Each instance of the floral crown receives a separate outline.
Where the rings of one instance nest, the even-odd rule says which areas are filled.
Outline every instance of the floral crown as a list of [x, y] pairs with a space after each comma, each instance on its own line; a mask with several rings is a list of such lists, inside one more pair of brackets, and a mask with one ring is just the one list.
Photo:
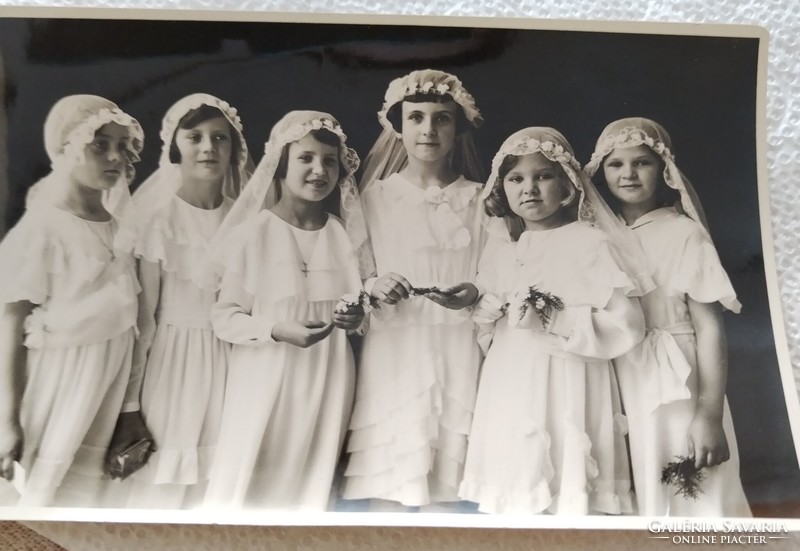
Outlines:
[[138, 121], [117, 107], [111, 108], [104, 107], [88, 117], [80, 124], [69, 132], [64, 141], [62, 156], [77, 159], [82, 159], [84, 147], [95, 139], [95, 135], [98, 129], [109, 123], [115, 123], [127, 128], [130, 138], [127, 149], [128, 162], [134, 163], [140, 161], [140, 154], [143, 148], [144, 134]]
[[665, 160], [674, 162], [674, 155], [666, 144], [662, 140], [653, 137], [641, 128], [633, 127], [625, 127], [617, 132], [605, 136], [600, 139], [595, 150], [586, 166], [586, 171], [591, 174], [595, 172], [604, 158], [617, 148], [628, 148], [642, 145], [646, 145]]
[[571, 167], [574, 171], [580, 171], [581, 167], [579, 162], [575, 158], [572, 153], [561, 145], [549, 140], [542, 140], [529, 136], [523, 136], [502, 147], [495, 156], [492, 162], [492, 173], [497, 174], [502, 163], [506, 157], [511, 155], [520, 156], [540, 152], [549, 160], [564, 165]]
[[236, 108], [232, 107], [228, 102], [207, 94], [198, 93], [186, 97], [180, 100], [169, 109], [162, 122], [162, 127], [159, 135], [165, 151], [168, 151], [181, 119], [188, 113], [205, 105], [218, 109], [233, 127], [239, 136], [240, 142], [239, 158], [240, 166], [247, 162], [248, 155], [247, 146], [243, 134], [243, 125]]
[[332, 133], [338, 137], [341, 148], [341, 157], [348, 171], [348, 175], [354, 174], [359, 167], [360, 160], [355, 150], [346, 145], [347, 136], [343, 131], [340, 124], [333, 119], [326, 117], [318, 117], [292, 125], [288, 128], [274, 137], [266, 143], [264, 148], [265, 154], [270, 154], [270, 151], [279, 152], [284, 145], [300, 140], [309, 133], [315, 130], [325, 130]]
[[483, 124], [483, 118], [472, 95], [465, 89], [461, 81], [453, 75], [442, 71], [428, 69], [419, 71], [414, 71], [403, 77], [393, 80], [387, 89], [382, 108], [379, 112], [379, 120], [385, 128], [392, 129], [392, 125], [387, 116], [389, 110], [396, 104], [403, 101], [407, 97], [419, 94], [433, 94], [442, 96], [449, 95], [462, 109], [467, 120], [477, 128]]

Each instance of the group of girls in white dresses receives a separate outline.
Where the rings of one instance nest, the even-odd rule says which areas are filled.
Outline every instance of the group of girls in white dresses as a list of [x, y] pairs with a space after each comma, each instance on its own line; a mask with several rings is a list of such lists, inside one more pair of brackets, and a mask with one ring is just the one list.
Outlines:
[[[422, 69], [391, 82], [379, 117], [383, 130], [365, 161], [359, 187], [354, 180], [360, 161], [337, 120], [327, 112], [291, 111], [276, 124], [254, 170], [236, 108], [206, 93], [187, 96], [171, 107], [162, 121], [160, 165], [131, 198], [128, 189], [144, 141], [140, 124], [109, 101], [95, 96], [68, 96], [53, 106], [43, 129], [53, 171], [30, 190], [26, 213], [0, 244], [0, 474], [3, 505], [314, 510], [332, 509], [339, 500], [362, 500], [371, 511], [459, 512], [474, 504], [483, 513], [750, 516], [740, 480], [736, 442], [725, 396], [726, 350], [720, 306], [737, 312], [740, 306], [715, 251], [694, 189], [675, 163], [669, 136], [659, 124], [646, 119], [617, 120], [603, 131], [589, 163], [582, 168], [566, 138], [553, 128], [529, 127], [514, 133], [500, 146], [485, 184], [471, 133], [484, 122], [474, 99], [454, 75]], [[661, 469], [678, 456], [689, 457], [705, 473], [698, 497], [689, 500], [660, 482]], [[103, 460], [143, 439], [152, 439], [156, 451], [124, 481], [110, 481]], [[599, 195], [591, 178], [606, 184], [618, 208], [614, 213]]]

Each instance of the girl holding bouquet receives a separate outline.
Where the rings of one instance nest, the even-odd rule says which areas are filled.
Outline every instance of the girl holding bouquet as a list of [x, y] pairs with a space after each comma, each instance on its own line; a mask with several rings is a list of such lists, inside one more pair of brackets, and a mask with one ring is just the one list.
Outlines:
[[[677, 168], [669, 135], [660, 124], [645, 118], [626, 118], [607, 125], [585, 170], [603, 180], [618, 203], [620, 215], [643, 249], [657, 287], [641, 299], [648, 334], [640, 346], [615, 361], [624, 406], [628, 416], [630, 448], [636, 497], [640, 514], [658, 516], [747, 517], [751, 515], [740, 481], [737, 445], [725, 393], [727, 354], [721, 307], [738, 313], [741, 307], [709, 235], [702, 207], [688, 178]], [[685, 468], [702, 469], [699, 491], [683, 486], [676, 489], [660, 482], [665, 469], [680, 463], [679, 458], [692, 463]]]
[[[474, 319], [479, 325], [479, 343], [488, 352], [482, 371], [460, 496], [478, 503], [480, 512], [507, 514], [618, 514], [632, 511], [624, 421], [611, 359], [628, 351], [644, 336], [644, 323], [638, 301], [628, 297], [649, 285], [635, 258], [626, 258], [613, 239], [625, 235], [576, 161], [571, 147], [562, 134], [551, 128], [532, 127], [513, 134], [503, 143], [492, 164], [492, 173], [484, 192], [486, 212], [492, 217], [489, 239], [481, 259], [477, 283], [486, 290], [475, 310]], [[516, 241], [508, 230], [516, 218], [526, 228]]]
[[367, 158], [361, 188], [376, 265], [375, 276], [366, 281], [365, 287], [380, 305], [371, 316], [369, 332], [364, 339], [348, 453], [344, 499], [371, 499], [371, 510], [400, 510], [421, 505], [424, 510], [453, 510], [459, 501], [458, 492], [475, 398], [480, 357], [470, 310], [479, 295], [475, 282], [479, 254], [484, 241], [483, 214], [479, 199], [482, 186], [470, 129], [481, 125], [482, 118], [471, 95], [454, 75], [434, 70], [414, 71], [390, 83], [379, 118], [384, 129]]
[[[356, 370], [347, 332], [359, 329], [366, 313], [359, 296], [362, 288], [358, 257], [366, 248], [367, 236], [359, 197], [352, 176], [360, 162], [354, 150], [348, 148], [341, 126], [330, 114], [313, 111], [291, 111], [273, 127], [263, 157], [249, 183], [233, 207], [212, 246], [212, 259], [223, 266], [220, 295], [211, 315], [216, 335], [232, 345], [226, 392], [218, 442], [204, 504], [209, 507], [320, 511], [327, 507], [335, 471], [351, 412]], [[344, 295], [353, 295], [349, 301], [339, 302]]]

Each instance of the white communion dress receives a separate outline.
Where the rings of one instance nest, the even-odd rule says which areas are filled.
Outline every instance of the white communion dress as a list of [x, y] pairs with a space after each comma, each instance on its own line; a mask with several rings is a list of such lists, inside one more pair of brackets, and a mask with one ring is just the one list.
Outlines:
[[341, 220], [330, 215], [324, 227], [298, 239], [295, 228], [268, 210], [263, 210], [235, 230], [218, 302], [211, 313], [215, 331], [221, 339], [233, 343], [219, 438], [205, 501], [206, 507], [322, 511], [328, 506], [333, 480], [352, 407], [355, 379], [355, 368], [352, 350], [345, 331], [336, 327], [328, 337], [307, 348], [272, 340], [273, 325], [282, 321], [330, 321], [335, 307], [343, 295], [361, 292], [358, 263]]
[[[394, 306], [383, 304], [372, 312], [369, 331], [364, 338], [348, 450], [349, 454], [343, 498], [348, 499], [376, 498], [413, 506], [460, 501], [457, 492], [462, 473], [477, 386], [478, 371], [482, 357], [476, 342], [470, 308], [457, 311], [445, 308], [422, 296], [413, 296]], [[423, 189], [396, 173], [384, 180], [375, 182], [362, 196], [379, 277], [392, 271], [403, 276], [415, 287], [446, 286], [475, 281], [479, 256], [484, 240], [481, 184], [460, 178], [443, 188], [435, 187]]]
[[117, 223], [88, 221], [49, 205], [28, 210], [0, 245], [0, 301], [5, 304], [26, 300], [35, 306], [25, 322], [25, 345], [27, 349], [27, 378], [21, 405], [20, 419], [24, 438], [24, 454], [20, 462], [25, 474], [18, 472], [22, 489], [18, 504], [22, 506], [98, 506], [104, 489], [103, 463], [123, 402], [136, 401], [137, 396], [127, 396], [133, 346], [136, 333], [137, 295], [140, 290], [131, 256], [112, 254]]
[[501, 303], [512, 302], [514, 293], [535, 286], [539, 291], [551, 293], [563, 301], [563, 310], [554, 312], [545, 327], [531, 306], [520, 320], [518, 308], [512, 308], [493, 325], [481, 325], [481, 343], [490, 345], [482, 371], [464, 476], [460, 489], [461, 498], [478, 503], [481, 512], [504, 514], [532, 514], [545, 513], [579, 515], [594, 513], [620, 514], [633, 511], [629, 469], [625, 438], [625, 418], [622, 412], [616, 380], [610, 359], [630, 350], [644, 335], [642, 313], [636, 301], [626, 297], [633, 285], [617, 264], [610, 244], [602, 232], [580, 221], [551, 230], [524, 232], [517, 243], [491, 239], [482, 258], [478, 282]]
[[703, 469], [704, 477], [696, 500], [676, 494], [676, 489], [660, 483], [662, 468], [678, 456], [688, 456], [687, 433], [695, 413], [698, 384], [696, 336], [687, 304], [687, 297], [702, 303], [718, 302], [728, 309], [739, 312], [740, 305], [713, 245], [700, 225], [672, 208], [660, 208], [643, 215], [630, 228], [640, 240], [644, 251], [655, 271], [653, 275], [657, 288], [641, 299], [647, 330], [646, 337], [640, 346], [615, 361], [624, 406], [628, 417], [631, 458], [638, 511], [642, 515], [660, 516], [749, 517], [751, 513], [740, 482], [738, 449], [727, 400], [725, 401], [722, 421], [730, 452], [730, 459], [718, 466]]
[[175, 195], [168, 203], [152, 214], [136, 242], [134, 254], [140, 261], [140, 278], [143, 289], [140, 322], [141, 336], [133, 369], [143, 369], [141, 392], [141, 409], [143, 418], [156, 443], [156, 450], [146, 465], [132, 475], [127, 507], [169, 509], [194, 507], [202, 502], [217, 439], [222, 412], [230, 344], [217, 338], [211, 325], [211, 310], [217, 299], [218, 279], [206, 265], [207, 247], [234, 201], [224, 197], [220, 206], [214, 209], [202, 209], [191, 205]]

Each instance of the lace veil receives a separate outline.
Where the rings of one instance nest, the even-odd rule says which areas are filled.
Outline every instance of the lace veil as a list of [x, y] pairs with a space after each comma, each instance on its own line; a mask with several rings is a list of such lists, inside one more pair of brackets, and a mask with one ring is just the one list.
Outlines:
[[604, 129], [599, 138], [594, 152], [585, 167], [586, 173], [591, 177], [595, 175], [607, 155], [617, 148], [626, 148], [646, 145], [656, 153], [665, 164], [663, 176], [666, 183], [670, 188], [677, 190], [680, 194], [681, 207], [684, 213], [697, 222], [701, 224], [709, 240], [708, 226], [704, 211], [697, 195], [691, 183], [676, 165], [672, 149], [671, 138], [665, 129], [658, 123], [646, 118], [635, 117], [621, 119], [611, 123]]
[[[378, 114], [379, 121], [383, 129], [381, 133], [365, 159], [363, 172], [359, 188], [363, 194], [375, 181], [382, 180], [404, 168], [407, 162], [407, 154], [402, 142], [400, 133], [393, 126], [388, 117], [389, 110], [407, 97], [419, 94], [449, 95], [462, 109], [467, 120], [473, 127], [478, 128], [483, 125], [483, 119], [472, 97], [457, 77], [446, 72], [430, 69], [425, 69], [412, 72], [391, 82], [386, 92], [383, 105]], [[453, 168], [468, 179], [475, 181], [483, 181], [483, 173], [470, 131], [465, 131], [457, 136], [453, 151]]]
[[125, 170], [116, 183], [103, 196], [103, 205], [117, 219], [121, 219], [130, 205], [131, 199], [129, 185], [135, 175], [134, 164], [140, 160], [139, 155], [143, 148], [144, 136], [143, 131], [138, 121], [120, 109], [116, 104], [102, 97], [91, 95], [71, 95], [63, 98], [54, 104], [46, 118], [44, 126], [44, 141], [46, 151], [51, 161], [52, 171], [32, 186], [27, 195], [26, 206], [30, 209], [48, 203], [52, 198], [54, 189], [64, 184], [73, 168], [85, 162], [85, 147], [94, 140], [96, 132], [103, 126], [110, 123], [116, 123], [128, 129], [129, 137]]
[[163, 119], [160, 134], [162, 146], [158, 169], [136, 190], [133, 199], [134, 208], [130, 210], [122, 231], [119, 236], [117, 246], [126, 250], [132, 249], [138, 229], [148, 224], [151, 216], [169, 204], [182, 185], [180, 165], [170, 160], [170, 149], [181, 119], [192, 111], [203, 106], [215, 107], [227, 121], [239, 140], [238, 156], [232, 159], [223, 181], [222, 194], [231, 199], [236, 199], [252, 171], [252, 164], [243, 133], [243, 126], [236, 109], [230, 106], [227, 102], [208, 94], [196, 93], [183, 98], [170, 107]]
[[[602, 198], [586, 173], [582, 170], [571, 146], [563, 135], [555, 129], [546, 127], [529, 127], [514, 133], [504, 141], [492, 162], [492, 171], [489, 179], [482, 192], [482, 198], [486, 199], [499, 177], [499, 169], [504, 159], [509, 155], [520, 156], [541, 152], [548, 160], [558, 163], [578, 192], [578, 219], [603, 230], [615, 245], [615, 252], [622, 268], [631, 278], [635, 286], [632, 295], [642, 296], [655, 287], [645, 258], [637, 239], [623, 226]], [[510, 240], [510, 230], [501, 218], [490, 217], [488, 231], [494, 236]]]
[[366, 277], [374, 272], [375, 267], [367, 237], [366, 225], [358, 190], [353, 176], [361, 161], [355, 151], [347, 146], [347, 138], [338, 121], [331, 114], [315, 111], [290, 111], [272, 129], [262, 158], [245, 188], [224, 220], [211, 245], [211, 259], [217, 271], [221, 272], [226, 261], [226, 253], [233, 229], [265, 208], [273, 206], [276, 202], [275, 174], [284, 146], [301, 139], [311, 131], [324, 129], [339, 137], [339, 153], [342, 166], [346, 167], [346, 173], [340, 176], [340, 209], [345, 228], [358, 259], [362, 277]]

